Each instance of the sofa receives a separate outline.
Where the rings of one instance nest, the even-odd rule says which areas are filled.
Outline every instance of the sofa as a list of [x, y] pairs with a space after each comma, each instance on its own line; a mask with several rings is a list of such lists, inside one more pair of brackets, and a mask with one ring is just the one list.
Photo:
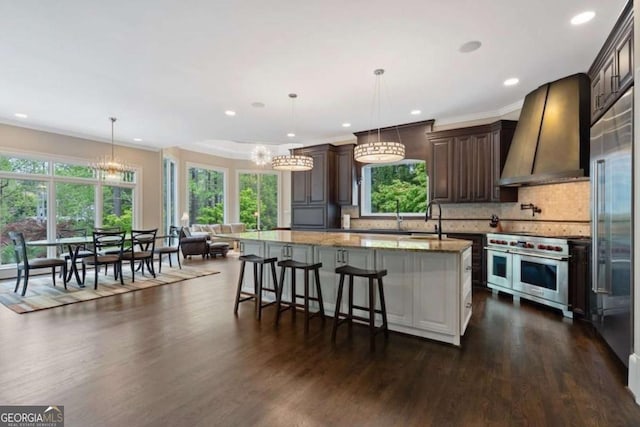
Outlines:
[[188, 228], [192, 236], [207, 236], [209, 240], [213, 241], [228, 242], [232, 248], [235, 248], [237, 240], [220, 235], [226, 234], [241, 233], [246, 231], [246, 225], [243, 223], [231, 223], [229, 224], [193, 224]]

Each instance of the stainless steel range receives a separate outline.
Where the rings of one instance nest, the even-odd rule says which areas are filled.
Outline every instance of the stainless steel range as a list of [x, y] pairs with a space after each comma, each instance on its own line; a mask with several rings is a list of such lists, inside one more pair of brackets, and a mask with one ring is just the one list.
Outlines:
[[573, 314], [568, 308], [568, 274], [569, 246], [566, 239], [512, 234], [487, 234], [487, 281], [490, 288], [560, 309], [566, 317], [572, 318]]

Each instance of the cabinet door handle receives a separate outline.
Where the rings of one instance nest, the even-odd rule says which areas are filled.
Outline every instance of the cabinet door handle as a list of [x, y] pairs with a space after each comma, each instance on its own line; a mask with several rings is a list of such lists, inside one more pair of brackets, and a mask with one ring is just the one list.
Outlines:
[[470, 271], [472, 270], [472, 266], [468, 265], [470, 266], [466, 266], [465, 269], [466, 271]]
[[[610, 84], [611, 92], [615, 93], [618, 91], [619, 87], [619, 75], [612, 75], [610, 81], [611, 79]], [[614, 87], [614, 82], [617, 82], [617, 85], [616, 83]]]
[[244, 244], [245, 243], [241, 242], [239, 244], [239, 249], [241, 254], [244, 254]]
[[343, 259], [344, 263], [347, 264], [348, 264], [349, 256], [349, 252], [345, 250], [343, 252], [346, 256], [345, 258], [347, 259]]
[[472, 303], [471, 302], [467, 302], [465, 306], [466, 308], [470, 308], [472, 307]]

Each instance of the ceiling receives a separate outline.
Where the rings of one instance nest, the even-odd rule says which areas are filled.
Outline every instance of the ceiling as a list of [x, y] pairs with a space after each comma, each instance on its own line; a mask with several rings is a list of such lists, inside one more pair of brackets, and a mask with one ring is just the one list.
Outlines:
[[[588, 69], [626, 2], [622, 0], [448, 0], [411, 0], [395, 2], [374, 0], [273, 1], [149, 0], [99, 2], [82, 0], [34, 1], [1, 1], [0, 7], [0, 122], [109, 141], [110, 134], [109, 116], [117, 116], [116, 139], [119, 143], [155, 149], [174, 146], [232, 157], [243, 157], [257, 144], [313, 144], [353, 138], [350, 132], [434, 118], [437, 124], [497, 116], [517, 108], [526, 94], [543, 83]], [[597, 12], [594, 20], [576, 28], [569, 23], [570, 18], [585, 9]], [[379, 117], [373, 104], [376, 68], [383, 68]], [[473, 53], [460, 53], [460, 45], [471, 40], [480, 40], [483, 46]], [[503, 81], [513, 76], [521, 80], [517, 86], [505, 87]], [[292, 119], [291, 91], [298, 94]], [[27, 113], [28, 119], [18, 119], [14, 113]], [[225, 116], [225, 110], [235, 110], [236, 117]], [[421, 115], [409, 115], [414, 108], [422, 111]], [[265, 103], [263, 108], [252, 107], [253, 102]], [[294, 129], [296, 138], [285, 136]]]

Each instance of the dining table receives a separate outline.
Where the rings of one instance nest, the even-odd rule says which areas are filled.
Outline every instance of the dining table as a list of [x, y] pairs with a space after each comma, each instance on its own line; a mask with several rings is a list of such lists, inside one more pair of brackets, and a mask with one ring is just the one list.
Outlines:
[[[28, 246], [37, 247], [58, 247], [67, 250], [71, 264], [71, 267], [65, 280], [67, 281], [71, 279], [72, 275], [74, 276], [79, 287], [84, 288], [85, 286], [83, 282], [80, 278], [76, 263], [79, 252], [89, 245], [93, 245], [93, 236], [76, 236], [74, 237], [65, 237], [50, 239], [46, 239], [27, 241], [24, 243]], [[168, 239], [176, 236], [160, 235], [155, 237], [156, 240]], [[131, 235], [127, 234], [124, 239], [131, 241]]]

